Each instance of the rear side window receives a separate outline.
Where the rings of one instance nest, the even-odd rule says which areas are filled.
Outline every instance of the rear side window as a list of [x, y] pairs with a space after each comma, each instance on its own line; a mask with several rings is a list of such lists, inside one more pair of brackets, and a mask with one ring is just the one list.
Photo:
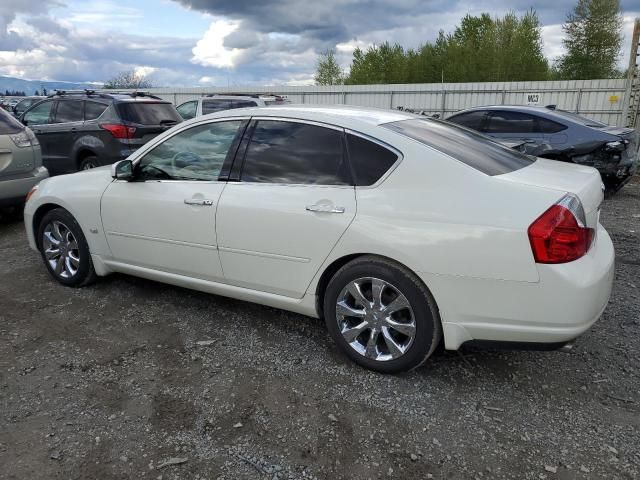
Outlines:
[[206, 100], [202, 102], [202, 111], [203, 115], [234, 108], [233, 105], [233, 101], [229, 99], [217, 99], [215, 100]]
[[535, 162], [535, 158], [524, 155], [489, 139], [485, 136], [468, 129], [461, 128], [453, 124], [436, 120], [424, 119], [412, 119], [396, 122], [387, 123], [382, 126], [434, 148], [488, 175], [500, 175], [521, 169]]
[[88, 101], [85, 104], [85, 120], [92, 120], [97, 118], [107, 109], [108, 105], [96, 102]]
[[143, 125], [163, 125], [179, 123], [182, 119], [173, 105], [169, 103], [137, 102], [123, 102], [118, 104], [118, 109], [120, 112], [123, 120]]
[[17, 120], [1, 108], [0, 109], [0, 135], [13, 134], [17, 133], [23, 130], [24, 126]]
[[545, 133], [557, 133], [566, 129], [567, 129], [567, 126], [561, 124], [544, 118], [538, 117], [538, 127], [540, 132]]
[[260, 120], [257, 124], [246, 152], [241, 180], [248, 182], [294, 184], [347, 185], [351, 183], [342, 145], [342, 131], [319, 126], [293, 122]]
[[58, 101], [53, 123], [62, 123], [83, 121], [83, 101]]
[[465, 113], [451, 117], [447, 120], [449, 121], [465, 127], [470, 128], [474, 130], [481, 131], [483, 126], [483, 122], [487, 114], [487, 111], [473, 111], [471, 112]]
[[355, 174], [355, 184], [358, 186], [369, 186], [375, 184], [392, 166], [398, 160], [398, 155], [392, 151], [374, 142], [356, 135], [347, 134], [347, 143], [350, 162]]
[[512, 111], [492, 111], [489, 116], [488, 124], [485, 131], [489, 133], [532, 133], [536, 131], [536, 118], [533, 116], [528, 114]]

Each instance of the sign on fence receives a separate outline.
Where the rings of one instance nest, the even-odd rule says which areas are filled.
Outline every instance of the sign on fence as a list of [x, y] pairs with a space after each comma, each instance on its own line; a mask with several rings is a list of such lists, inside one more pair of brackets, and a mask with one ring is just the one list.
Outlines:
[[542, 102], [542, 94], [538, 93], [526, 93], [526, 104], [529, 105], [540, 105]]

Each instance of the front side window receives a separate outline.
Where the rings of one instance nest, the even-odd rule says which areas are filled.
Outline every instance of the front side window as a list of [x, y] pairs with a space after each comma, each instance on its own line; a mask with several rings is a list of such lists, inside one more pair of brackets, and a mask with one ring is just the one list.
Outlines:
[[40, 125], [49, 123], [50, 115], [53, 103], [53, 101], [45, 101], [36, 105], [24, 115], [24, 120], [26, 124], [31, 125]]
[[387, 123], [382, 126], [435, 149], [479, 171], [491, 176], [508, 173], [525, 167], [535, 162], [535, 158], [527, 156], [491, 140], [483, 135], [451, 123], [430, 119], [413, 119]]
[[83, 102], [75, 100], [73, 101], [59, 101], [54, 118], [53, 123], [62, 123], [83, 121]]
[[188, 101], [178, 106], [177, 109], [178, 112], [184, 120], [193, 119], [196, 115], [197, 111], [197, 107], [198, 101]]
[[241, 180], [247, 182], [290, 184], [351, 185], [348, 167], [343, 154], [342, 138], [343, 132], [339, 130], [302, 123], [282, 121], [259, 120], [247, 149], [242, 172]]
[[234, 108], [233, 105], [233, 101], [229, 99], [216, 99], [214, 100], [204, 100], [202, 103], [202, 111], [203, 115]]
[[137, 174], [141, 180], [180, 180], [213, 181], [217, 180], [224, 162], [241, 125], [243, 120], [210, 123], [193, 127], [174, 135], [143, 156], [137, 168]]
[[519, 112], [511, 111], [492, 111], [490, 114], [486, 131], [488, 133], [502, 133], [506, 134], [513, 133], [532, 133], [536, 131], [536, 118], [531, 115]]
[[474, 130], [481, 131], [482, 129], [484, 120], [487, 114], [487, 111], [474, 111], [466, 113], [460, 114], [449, 118], [448, 121]]

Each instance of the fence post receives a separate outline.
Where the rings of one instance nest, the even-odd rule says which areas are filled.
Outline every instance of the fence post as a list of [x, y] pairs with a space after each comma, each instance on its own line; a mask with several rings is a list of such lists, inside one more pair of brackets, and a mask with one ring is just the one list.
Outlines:
[[173, 96], [174, 98], [174, 105], [177, 105], [177, 93], [174, 92]]
[[346, 97], [347, 93], [348, 92], [344, 91], [342, 93], [342, 104], [345, 105], [346, 105]]
[[393, 91], [394, 90], [390, 91], [389, 102], [389, 108], [392, 109], [393, 109], [393, 103], [394, 93]]
[[301, 103], [304, 104], [305, 102], [305, 93], [303, 90], [302, 94]]
[[507, 94], [507, 90], [505, 89], [503, 89], [502, 93], [501, 104], [504, 105], [505, 105], [506, 96]]
[[582, 96], [583, 90], [584, 89], [580, 88], [578, 90], [578, 94], [576, 104], [576, 114], [580, 114], [580, 109]]
[[446, 100], [446, 94], [447, 92], [444, 88], [442, 91], [441, 111], [440, 119], [444, 119], [445, 114]]

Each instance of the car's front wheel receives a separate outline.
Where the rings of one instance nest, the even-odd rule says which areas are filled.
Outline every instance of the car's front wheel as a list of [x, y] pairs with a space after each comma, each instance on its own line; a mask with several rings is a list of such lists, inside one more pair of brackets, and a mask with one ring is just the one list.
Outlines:
[[442, 334], [438, 310], [435, 301], [423, 283], [410, 271], [394, 262], [380, 257], [365, 256], [356, 259], [339, 269], [329, 282], [324, 295], [323, 311], [328, 330], [341, 350], [355, 362], [367, 368], [388, 373], [395, 373], [416, 368], [428, 358], [439, 344]]
[[38, 241], [42, 257], [49, 272], [56, 280], [65, 285], [73, 287], [80, 287], [88, 284], [95, 280], [96, 276], [86, 239], [79, 225], [73, 216], [63, 208], [56, 208], [46, 213], [41, 222], [38, 229]]

